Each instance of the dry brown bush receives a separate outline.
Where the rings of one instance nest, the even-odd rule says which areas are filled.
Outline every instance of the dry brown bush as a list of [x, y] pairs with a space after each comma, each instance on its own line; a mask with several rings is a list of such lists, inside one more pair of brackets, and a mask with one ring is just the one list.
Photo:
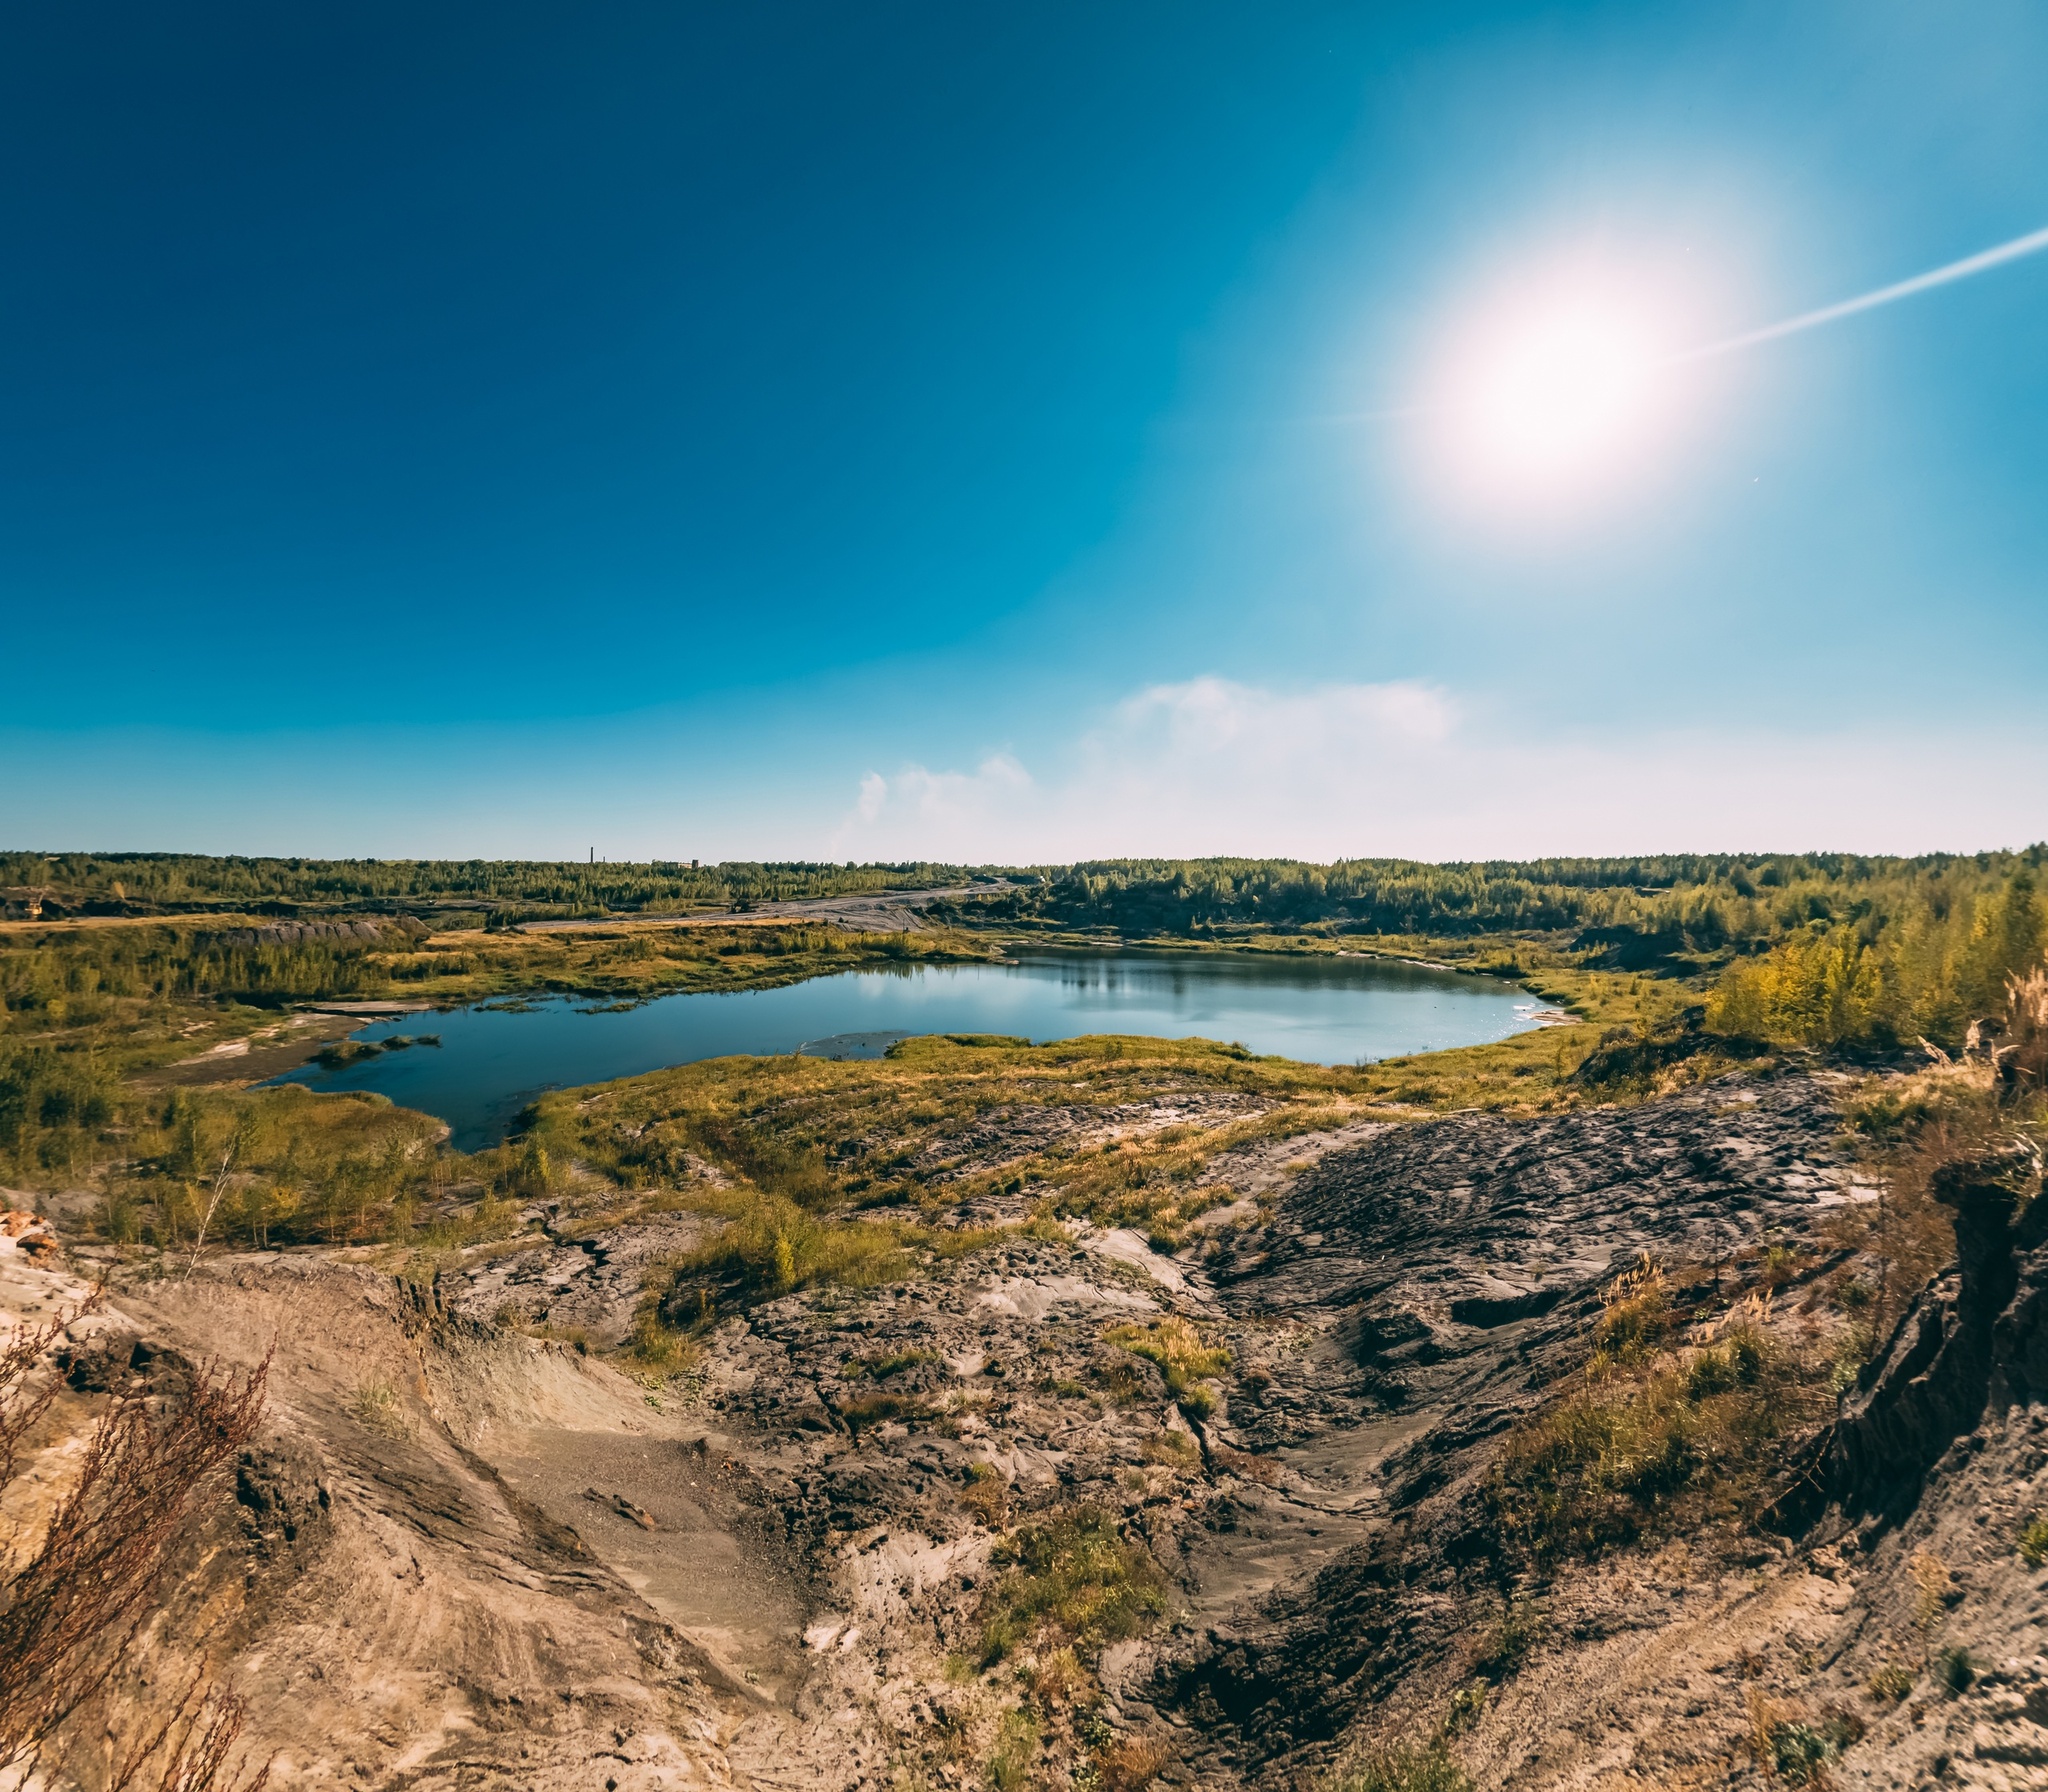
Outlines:
[[[86, 1444], [71, 1490], [56, 1504], [40, 1537], [0, 1583], [0, 1768], [33, 1769], [69, 1717], [101, 1692], [150, 1612], [167, 1554], [199, 1497], [216, 1486], [226, 1465], [250, 1442], [260, 1421], [268, 1360], [244, 1372], [207, 1361], [189, 1369], [166, 1391], [134, 1378], [116, 1389]], [[243, 1718], [240, 1701], [201, 1677], [124, 1765], [121, 1785], [135, 1785], [151, 1761], [164, 1763], [157, 1783], [168, 1792], [196, 1792], [218, 1786]], [[58, 1380], [45, 1360], [58, 1335], [101, 1300], [97, 1290], [85, 1305], [39, 1327], [19, 1327], [0, 1350], [0, 1491], [16, 1479], [25, 1439], [56, 1398]]]
[[169, 1716], [134, 1740], [108, 1783], [107, 1792], [138, 1792], [153, 1782], [156, 1792], [263, 1792], [271, 1774], [267, 1763], [245, 1778], [229, 1777], [229, 1766], [246, 1719], [246, 1705], [235, 1692], [215, 1686], [203, 1670], [189, 1684]]

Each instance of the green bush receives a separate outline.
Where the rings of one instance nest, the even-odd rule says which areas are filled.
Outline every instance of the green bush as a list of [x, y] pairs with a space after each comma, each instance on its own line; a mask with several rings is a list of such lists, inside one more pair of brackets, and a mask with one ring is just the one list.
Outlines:
[[1474, 1782], [1455, 1760], [1445, 1742], [1440, 1739], [1423, 1745], [1398, 1744], [1371, 1751], [1339, 1769], [1326, 1784], [1326, 1792], [1474, 1792]]
[[1660, 1358], [1636, 1371], [1595, 1376], [1510, 1435], [1484, 1494], [1504, 1544], [1537, 1561], [1600, 1553], [1685, 1522], [1701, 1522], [1727, 1511], [1765, 1481], [1775, 1466], [1772, 1443], [1812, 1405], [1799, 1368], [1783, 1357], [1760, 1328], [1744, 1321], [1728, 1327], [1718, 1342]]
[[1114, 1516], [1098, 1507], [1081, 1507], [1020, 1530], [998, 1547], [992, 1559], [1001, 1572], [983, 1607], [983, 1666], [998, 1663], [1024, 1641], [1038, 1634], [1087, 1650], [1136, 1633], [1165, 1605], [1165, 1578], [1143, 1545], [1124, 1539]]
[[2035, 1514], [2023, 1527], [2017, 1540], [2018, 1552], [2029, 1566], [2038, 1568], [2048, 1563], [2048, 1514]]

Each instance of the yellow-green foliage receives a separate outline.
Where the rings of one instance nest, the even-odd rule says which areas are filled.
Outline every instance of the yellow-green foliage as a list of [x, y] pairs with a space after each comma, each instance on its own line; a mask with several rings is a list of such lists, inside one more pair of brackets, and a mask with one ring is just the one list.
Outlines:
[[913, 1261], [902, 1245], [904, 1229], [894, 1224], [837, 1221], [813, 1215], [785, 1197], [745, 1188], [702, 1198], [701, 1206], [729, 1221], [710, 1241], [683, 1259], [675, 1273], [678, 1287], [707, 1282], [728, 1305], [774, 1296], [817, 1285], [870, 1286], [905, 1275]]
[[986, 1763], [986, 1778], [992, 1792], [1021, 1792], [1033, 1783], [1041, 1738], [1037, 1722], [1029, 1712], [1022, 1709], [1013, 1709], [1003, 1714], [998, 1724], [995, 1744]]
[[[1212, 1042], [1100, 1037], [1041, 1046], [966, 1044], [939, 1037], [905, 1041], [884, 1060], [835, 1062], [797, 1057], [712, 1060], [632, 1079], [589, 1097], [547, 1096], [538, 1109], [576, 1139], [576, 1155], [629, 1181], [686, 1181], [705, 1162], [816, 1212], [848, 1205], [933, 1210], [972, 1196], [1035, 1186], [1066, 1211], [1109, 1217], [1192, 1213], [1213, 1204], [1216, 1194], [1193, 1186], [1202, 1163], [1230, 1144], [1328, 1122], [1363, 1106], [1348, 1094], [1362, 1073], [1248, 1056]], [[1240, 1122], [1203, 1129], [1170, 1129], [1124, 1141], [1104, 1140], [1114, 1121], [1095, 1112], [1210, 1091], [1255, 1097], [1259, 1108]], [[973, 1169], [936, 1185], [930, 1172], [985, 1148], [954, 1140], [1048, 1108], [1064, 1110], [1075, 1122], [1070, 1131], [1029, 1133], [1024, 1151], [993, 1170]]]
[[1537, 1562], [1599, 1551], [1676, 1527], [1743, 1515], [1744, 1503], [1774, 1467], [1772, 1443], [1815, 1408], [1814, 1392], [1803, 1372], [1770, 1338], [1755, 1310], [1724, 1326], [1716, 1341], [1656, 1358], [1631, 1372], [1610, 1365], [1511, 1435], [1487, 1487], [1487, 1497], [1504, 1544]]
[[1669, 1328], [1668, 1284], [1662, 1267], [1645, 1254], [1636, 1267], [1616, 1277], [1603, 1292], [1603, 1311], [1595, 1326], [1592, 1365], [1595, 1371], [1635, 1365], [1650, 1359], [1663, 1345]]
[[1205, 1417], [1214, 1407], [1214, 1395], [1201, 1383], [1224, 1373], [1230, 1367], [1230, 1353], [1225, 1347], [1206, 1345], [1193, 1325], [1176, 1315], [1146, 1326], [1124, 1325], [1112, 1328], [1106, 1335], [1108, 1340], [1159, 1366], [1170, 1394], [1197, 1417]]
[[441, 1122], [361, 1093], [318, 1095], [290, 1086], [250, 1091], [177, 1091], [140, 1110], [128, 1139], [128, 1168], [108, 1179], [101, 1222], [113, 1238], [175, 1247], [193, 1244], [204, 1219], [209, 1240], [264, 1246], [298, 1242], [358, 1242], [410, 1229], [414, 1211], [446, 1177], [452, 1162], [441, 1153]]
[[1962, 1044], [1971, 1021], [2007, 1010], [2010, 984], [2039, 963], [2048, 933], [2048, 919], [2031, 874], [2022, 870], [1998, 890], [1925, 890], [1887, 919], [1870, 915], [1855, 920], [1817, 921], [1763, 957], [1738, 962], [1723, 973], [1709, 1003], [1709, 1024], [1718, 1031], [1788, 1044], [1827, 1046], [1862, 1040], [1907, 1041], [1923, 1036], [1953, 1049]]
[[2031, 1567], [2038, 1568], [2048, 1563], [2048, 1514], [2036, 1514], [2022, 1527], [2017, 1540], [2017, 1548], [2024, 1561]]
[[1397, 1744], [1373, 1750], [1343, 1765], [1326, 1781], [1326, 1792], [1472, 1792], [1473, 1782], [1452, 1756], [1447, 1744], [1440, 1739], [1423, 1744]]
[[879, 1393], [846, 1399], [838, 1403], [836, 1410], [854, 1436], [887, 1422], [914, 1423], [932, 1416], [932, 1406], [920, 1396]]
[[992, 1559], [1001, 1571], [983, 1609], [983, 1663], [992, 1666], [1025, 1642], [1035, 1640], [1050, 1649], [1066, 1643], [1085, 1653], [1138, 1632], [1165, 1604], [1165, 1578], [1143, 1545], [1124, 1539], [1113, 1514], [1096, 1507], [1081, 1507], [1022, 1528], [998, 1547]]

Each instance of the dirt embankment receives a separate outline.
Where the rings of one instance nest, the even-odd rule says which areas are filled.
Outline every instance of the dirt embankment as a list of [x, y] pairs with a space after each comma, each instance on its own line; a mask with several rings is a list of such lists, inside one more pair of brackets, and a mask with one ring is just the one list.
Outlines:
[[[663, 1262], [702, 1236], [687, 1216], [477, 1253], [426, 1291], [320, 1253], [226, 1261], [121, 1294], [123, 1325], [154, 1348], [254, 1360], [275, 1345], [270, 1422], [147, 1643], [164, 1675], [204, 1645], [250, 1699], [250, 1742], [276, 1757], [273, 1785], [780, 1788], [1310, 1783], [1359, 1737], [1453, 1735], [1457, 1756], [1484, 1785], [1731, 1784], [1824, 1771], [1848, 1782], [2039, 1784], [2041, 1572], [2020, 1565], [2011, 1539], [2048, 1461], [2036, 1332], [2045, 1246], [2004, 1219], [1850, 1406], [1851, 1428], [1788, 1427], [1780, 1492], [1805, 1484], [1814, 1511], [1776, 1528], [1720, 1524], [1536, 1565], [1501, 1542], [1497, 1469], [1508, 1441], [1580, 1386], [1614, 1275], [1647, 1253], [1664, 1267], [1675, 1323], [1708, 1324], [1769, 1274], [1779, 1285], [1764, 1319], [1795, 1349], [1825, 1341], [1820, 1278], [1848, 1273], [1835, 1222], [1868, 1196], [1838, 1152], [1830, 1084], [1794, 1075], [1731, 1079], [1680, 1098], [1531, 1122], [1474, 1116], [1248, 1146], [1203, 1172], [1241, 1199], [1174, 1260], [1117, 1231], [1062, 1242], [1013, 1235], [881, 1289], [808, 1289], [723, 1317], [684, 1381], [656, 1388], [512, 1321], [618, 1340]], [[1030, 1580], [1033, 1547], [1100, 1562], [1117, 1533], [1149, 1558], [1113, 1557], [1128, 1623], [1073, 1624], [1075, 1657], [1018, 1616], [1056, 1574]], [[1974, 1667], [1954, 1698], [1938, 1651], [1967, 1644]], [[1866, 1691], [1888, 1665], [1909, 1673], [1901, 1698]]]

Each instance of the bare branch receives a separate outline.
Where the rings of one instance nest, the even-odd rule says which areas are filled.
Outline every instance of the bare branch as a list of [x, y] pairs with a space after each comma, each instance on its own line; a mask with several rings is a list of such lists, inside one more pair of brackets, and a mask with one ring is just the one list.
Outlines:
[[269, 1358], [243, 1373], [207, 1361], [191, 1371], [185, 1389], [169, 1399], [155, 1399], [135, 1386], [118, 1392], [86, 1447], [78, 1482], [56, 1509], [37, 1554], [13, 1579], [0, 1603], [0, 1766], [32, 1761], [64, 1718], [104, 1686], [124, 1646], [145, 1621], [166, 1554], [196, 1496], [253, 1437], [261, 1416]]

